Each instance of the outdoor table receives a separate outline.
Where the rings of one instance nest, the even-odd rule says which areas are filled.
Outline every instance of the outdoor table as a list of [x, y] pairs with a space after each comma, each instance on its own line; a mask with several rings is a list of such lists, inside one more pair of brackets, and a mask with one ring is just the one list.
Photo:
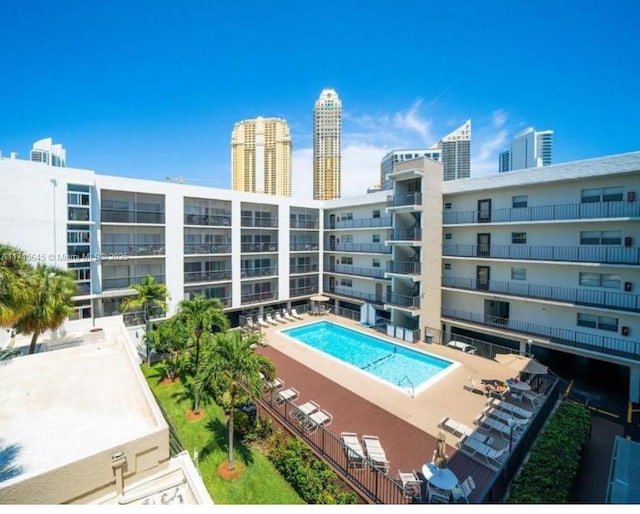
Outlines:
[[516, 382], [515, 382], [511, 380], [506, 380], [507, 384], [510, 389], [517, 392], [530, 391], [531, 387], [528, 383], [520, 381]]
[[439, 489], [446, 491], [450, 491], [456, 487], [459, 481], [457, 477], [450, 469], [446, 468], [442, 469], [437, 467], [432, 461], [423, 465], [422, 469], [422, 473], [430, 484], [431, 484]]

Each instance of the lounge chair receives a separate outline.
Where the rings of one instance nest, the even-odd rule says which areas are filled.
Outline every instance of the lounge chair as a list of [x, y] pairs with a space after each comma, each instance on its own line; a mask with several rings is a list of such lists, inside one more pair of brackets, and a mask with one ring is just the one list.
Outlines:
[[308, 416], [320, 410], [319, 405], [312, 401], [309, 401], [299, 406], [294, 405], [290, 411], [289, 416], [293, 419], [299, 422], [303, 422]]
[[504, 462], [508, 453], [508, 446], [506, 446], [500, 450], [496, 450], [491, 447], [473, 439], [468, 439], [462, 448], [462, 450], [470, 456], [473, 457], [481, 456], [488, 466], [494, 470], [498, 470]]
[[476, 486], [474, 480], [470, 474], [459, 486], [455, 488], [451, 491], [453, 499], [457, 502], [463, 500], [468, 504], [472, 492]]
[[302, 316], [298, 314], [295, 308], [292, 308], [291, 311], [291, 315], [295, 318], [299, 320], [302, 320], [303, 318]]
[[482, 417], [476, 418], [481, 429], [487, 430], [494, 430], [498, 432], [505, 441], [511, 439], [515, 441], [518, 439], [524, 430], [522, 423], [511, 426], [503, 422], [493, 418], [485, 416], [480, 416]]
[[278, 377], [277, 377], [270, 381], [267, 381], [262, 373], [259, 374], [264, 382], [264, 389], [267, 390], [274, 390], [281, 389], [284, 385], [284, 381]]
[[386, 456], [386, 454], [377, 436], [367, 435], [363, 435], [362, 438], [367, 457], [373, 466], [377, 468], [381, 471], [386, 474], [389, 472], [389, 462]]
[[485, 395], [487, 394], [487, 390], [485, 384], [479, 383], [474, 380], [470, 375], [469, 378], [469, 384], [462, 385], [464, 389], [472, 392], [480, 394]]
[[420, 480], [415, 471], [405, 472], [398, 470], [397, 480], [402, 486], [403, 493], [407, 498], [411, 498], [419, 502], [421, 501], [421, 496], [422, 480]]
[[292, 388], [288, 388], [280, 391], [274, 395], [273, 400], [276, 405], [283, 405], [287, 401], [294, 401], [299, 397], [299, 393], [296, 389]]
[[320, 426], [326, 426], [332, 423], [333, 417], [331, 414], [323, 410], [319, 410], [306, 417], [301, 424], [302, 429], [311, 432], [315, 431]]
[[275, 321], [279, 322], [280, 323], [287, 323], [287, 322], [281, 315], [279, 311], [276, 311], [275, 316]]
[[531, 402], [532, 407], [535, 408], [541, 405], [544, 395], [535, 393], [536, 392], [528, 391], [523, 391], [521, 394], [523, 398]]
[[341, 435], [341, 439], [344, 445], [344, 449], [347, 459], [348, 467], [356, 469], [364, 469], [364, 461], [365, 459], [364, 452], [356, 433], [342, 432]]
[[473, 438], [485, 444], [489, 445], [493, 443], [494, 439], [475, 430], [462, 423], [456, 421], [448, 417], [444, 417], [440, 421], [438, 425], [441, 428], [459, 437], [457, 444], [459, 448], [466, 438]]
[[276, 326], [278, 325], [278, 322], [274, 320], [270, 312], [265, 316], [266, 321], [271, 325]]
[[247, 317], [246, 320], [246, 327], [252, 332], [258, 330], [258, 326], [256, 326], [252, 317]]
[[269, 327], [269, 324], [264, 320], [262, 315], [259, 315], [257, 318], [259, 326], [267, 328]]
[[285, 309], [283, 309], [282, 314], [283, 318], [289, 321], [295, 321], [296, 319]]
[[500, 409], [525, 419], [530, 420], [533, 416], [533, 412], [522, 408], [515, 405], [511, 403], [494, 398], [489, 401], [488, 404], [495, 408]]

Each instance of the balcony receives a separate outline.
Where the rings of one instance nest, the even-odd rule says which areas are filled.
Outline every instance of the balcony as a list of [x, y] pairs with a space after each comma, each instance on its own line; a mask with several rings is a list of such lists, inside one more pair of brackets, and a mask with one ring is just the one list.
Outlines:
[[383, 216], [385, 217], [344, 220], [335, 221], [333, 224], [329, 223], [329, 229], [342, 229], [365, 228], [379, 228], [383, 227], [387, 228], [392, 226], [392, 221], [391, 216]]
[[419, 206], [420, 208], [422, 205], [422, 193], [418, 192], [409, 193], [392, 195], [387, 197], [387, 207]]
[[290, 220], [290, 229], [319, 229], [319, 222], [316, 218], [315, 220]]
[[228, 213], [220, 215], [208, 215], [186, 214], [184, 216], [184, 225], [210, 226], [231, 226], [231, 215], [232, 214]]
[[104, 259], [121, 259], [125, 257], [154, 256], [161, 256], [165, 255], [165, 241], [149, 244], [101, 244], [101, 257]]
[[479, 257], [483, 259], [506, 259], [552, 261], [579, 262], [587, 262], [611, 264], [640, 264], [640, 248], [636, 247], [608, 246], [541, 246], [519, 245], [443, 245], [443, 256], [468, 257]]
[[216, 243], [184, 243], [184, 255], [205, 254], [226, 254], [231, 253], [231, 241]]
[[266, 228], [278, 228], [278, 218], [261, 218], [245, 217], [241, 217], [241, 227]]
[[312, 264], [298, 265], [290, 265], [290, 274], [295, 274], [316, 273], [319, 271], [319, 267], [317, 263]]
[[150, 224], [165, 224], [165, 213], [162, 211], [127, 210], [106, 209], [101, 209], [101, 221], [104, 223], [127, 223]]
[[513, 281], [480, 281], [470, 278], [444, 276], [442, 280], [442, 286], [459, 289], [484, 291], [494, 294], [502, 294], [521, 297], [565, 302], [577, 305], [581, 305], [612, 309], [631, 312], [640, 312], [640, 295], [626, 293], [577, 288], [568, 288], [549, 285], [540, 285], [524, 283], [520, 283]]
[[444, 308], [442, 308], [442, 317], [473, 322], [482, 325], [489, 326], [533, 336], [539, 336], [548, 338], [550, 342], [558, 345], [587, 350], [636, 360], [640, 358], [640, 342], [632, 339], [625, 340], [612, 337], [547, 326], [523, 321], [487, 316], [483, 314]]
[[384, 279], [384, 270], [380, 268], [373, 268], [357, 267], [349, 265], [333, 265], [329, 264], [324, 267], [324, 272], [344, 274], [350, 276], [358, 276], [370, 278]]
[[403, 295], [395, 293], [391, 293], [386, 295], [385, 300], [385, 304], [393, 306], [411, 309], [411, 310], [420, 308], [420, 296], [413, 296]]
[[290, 297], [298, 297], [312, 295], [318, 293], [318, 285], [314, 285], [312, 286], [307, 286], [295, 288], [290, 288]]
[[319, 251], [319, 242], [291, 242], [289, 246], [290, 246], [290, 251]]
[[272, 276], [277, 275], [278, 271], [277, 266], [267, 266], [269, 267], [249, 268], [241, 268], [241, 279], [250, 278], [255, 278], [267, 276]]
[[387, 273], [399, 274], [414, 275], [421, 275], [421, 263], [412, 261], [388, 261], [387, 264]]
[[528, 207], [495, 209], [488, 212], [479, 213], [477, 210], [449, 212], [445, 211], [443, 218], [443, 225], [490, 223], [513, 223], [543, 221], [599, 219], [640, 217], [640, 201], [630, 202], [614, 202], [564, 204]]
[[277, 298], [277, 291], [266, 291], [268, 292], [263, 292], [247, 294], [243, 294], [241, 297], [241, 303], [243, 304], [261, 302], [272, 300]]
[[278, 251], [278, 242], [263, 242], [261, 243], [241, 243], [241, 253], [272, 253]]
[[325, 288], [325, 293], [332, 294], [345, 297], [358, 299], [367, 302], [376, 304], [381, 305], [383, 304], [383, 300], [382, 296], [378, 296], [373, 293], [366, 293], [358, 291], [352, 288], [334, 287]]
[[232, 272], [231, 269], [225, 269], [221, 270], [202, 271], [186, 272], [184, 274], [184, 282], [187, 283], [202, 282], [225, 281], [231, 280], [232, 276]]
[[[134, 285], [141, 283], [148, 275], [142, 276], [123, 277], [115, 278], [102, 278], [102, 290], [104, 291], [108, 290], [127, 289]], [[165, 283], [165, 275], [164, 274], [160, 275], [152, 275], [155, 279], [157, 283]]]
[[417, 227], [406, 229], [393, 229], [388, 241], [390, 242], [405, 241], [421, 241], [422, 237], [422, 233], [421, 228]]
[[390, 254], [392, 250], [391, 247], [387, 246], [382, 243], [329, 243], [329, 251], [344, 252], [373, 253]]
[[73, 207], [71, 205], [68, 209], [68, 220], [75, 222], [86, 222], [90, 221], [90, 212], [89, 207]]

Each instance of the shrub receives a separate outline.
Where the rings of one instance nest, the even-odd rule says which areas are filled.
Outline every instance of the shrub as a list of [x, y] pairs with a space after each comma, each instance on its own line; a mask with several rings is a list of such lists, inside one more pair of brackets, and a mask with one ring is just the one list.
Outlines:
[[531, 452], [529, 461], [523, 467], [519, 477], [514, 481], [508, 503], [545, 503], [552, 504], [565, 503], [570, 500], [570, 495], [580, 467], [583, 448], [588, 438], [590, 423], [590, 412], [585, 406], [568, 403], [561, 403], [539, 436]]

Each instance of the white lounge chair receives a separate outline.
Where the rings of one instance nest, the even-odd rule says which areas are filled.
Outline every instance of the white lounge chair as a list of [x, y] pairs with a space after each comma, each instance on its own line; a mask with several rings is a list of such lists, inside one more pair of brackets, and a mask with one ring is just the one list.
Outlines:
[[257, 318], [259, 326], [266, 328], [270, 327], [269, 326], [269, 325], [264, 319], [262, 315], [259, 315]]
[[296, 319], [285, 309], [283, 309], [282, 314], [283, 318], [289, 321], [295, 321]]
[[544, 395], [535, 393], [536, 392], [530, 391], [523, 391], [521, 394], [523, 398], [531, 402], [532, 407], [536, 408], [536, 407], [540, 406], [544, 397]]
[[306, 418], [301, 425], [304, 430], [311, 432], [315, 431], [319, 426], [326, 426], [332, 423], [333, 417], [331, 414], [323, 410], [319, 410], [306, 417]]
[[485, 416], [483, 416], [478, 419], [478, 424], [482, 430], [494, 430], [498, 432], [504, 440], [517, 440], [523, 432], [523, 427], [522, 423], [511, 426], [503, 422], [493, 418]]
[[303, 422], [306, 418], [308, 416], [320, 410], [319, 405], [312, 401], [309, 401], [299, 406], [293, 406], [289, 414], [291, 418], [299, 422]]
[[506, 446], [500, 450], [496, 450], [491, 447], [473, 439], [468, 439], [462, 448], [463, 451], [472, 457], [481, 456], [489, 467], [495, 470], [498, 470], [504, 462], [508, 453], [508, 446]]
[[253, 332], [259, 329], [258, 328], [254, 322], [253, 318], [249, 316], [250, 317], [246, 317], [245, 323], [247, 328], [252, 332]]
[[264, 382], [264, 389], [267, 390], [276, 390], [281, 389], [284, 385], [284, 381], [278, 377], [277, 377], [271, 381], [267, 381], [262, 373], [259, 374]]
[[275, 321], [279, 322], [280, 323], [287, 323], [287, 322], [281, 315], [279, 311], [278, 310], [275, 314]]
[[386, 474], [389, 472], [389, 462], [386, 456], [386, 454], [377, 436], [367, 435], [363, 435], [362, 439], [367, 457], [373, 466], [377, 468], [381, 471]]
[[341, 439], [345, 447], [345, 453], [347, 458], [348, 466], [357, 469], [364, 469], [364, 464], [365, 454], [356, 433], [342, 432], [341, 435]]
[[453, 499], [457, 502], [463, 499], [467, 503], [469, 503], [469, 499], [473, 490], [474, 490], [476, 486], [474, 480], [470, 474], [462, 483], [451, 491]]
[[274, 320], [270, 313], [269, 313], [265, 315], [266, 322], [267, 321], [270, 325], [277, 326], [278, 324], [278, 322]]
[[273, 400], [276, 405], [283, 405], [287, 401], [292, 401], [296, 400], [299, 396], [299, 392], [294, 388], [288, 388], [280, 391], [274, 395]]
[[291, 315], [295, 318], [299, 320], [303, 319], [303, 317], [297, 313], [296, 309], [294, 308], [292, 308], [291, 311]]
[[528, 423], [529, 419], [525, 418], [521, 418], [515, 417], [512, 413], [505, 411], [499, 409], [490, 405], [486, 405], [482, 412], [483, 415], [492, 417], [503, 422], [507, 424], [512, 423], [518, 425], [523, 425]]
[[402, 487], [403, 493], [406, 497], [414, 499], [419, 502], [421, 501], [421, 492], [422, 480], [419, 479], [415, 471], [405, 472], [398, 470], [397, 479]]
[[495, 408], [500, 409], [525, 419], [530, 420], [533, 416], [534, 412], [524, 409], [506, 401], [495, 398], [489, 401], [488, 404]]
[[466, 438], [473, 438], [485, 444], [489, 445], [493, 443], [494, 439], [475, 430], [462, 423], [456, 421], [448, 417], [444, 417], [440, 421], [438, 425], [441, 428], [459, 437], [457, 442], [457, 446], [461, 446]]

